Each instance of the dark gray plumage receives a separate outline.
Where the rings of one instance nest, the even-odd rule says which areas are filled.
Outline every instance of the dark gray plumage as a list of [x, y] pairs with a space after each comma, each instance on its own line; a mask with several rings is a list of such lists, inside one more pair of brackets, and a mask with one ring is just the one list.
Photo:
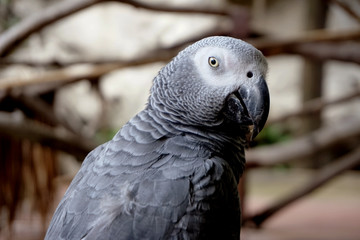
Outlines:
[[[269, 95], [265, 79], [267, 64], [261, 52], [243, 41], [227, 37], [210, 37], [193, 44], [181, 52], [155, 76], [146, 108], [129, 121], [110, 141], [96, 148], [87, 156], [57, 209], [51, 222], [45, 239], [240, 239], [240, 211], [237, 184], [245, 165], [244, 146], [248, 134], [255, 136], [264, 126], [269, 110]], [[251, 133], [249, 129], [250, 125], [254, 127]]]

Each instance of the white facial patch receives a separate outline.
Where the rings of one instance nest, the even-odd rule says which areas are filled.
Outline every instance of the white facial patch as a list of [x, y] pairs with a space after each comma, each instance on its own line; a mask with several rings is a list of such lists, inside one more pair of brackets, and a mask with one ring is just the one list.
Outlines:
[[[234, 54], [229, 50], [224, 48], [214, 47], [205, 47], [198, 50], [193, 59], [195, 66], [204, 82], [210, 86], [217, 87], [232, 87], [236, 88], [240, 86], [241, 82], [246, 78], [246, 71], [244, 74], [244, 69], [241, 69], [241, 64]], [[214, 66], [214, 59], [218, 62], [218, 66]]]

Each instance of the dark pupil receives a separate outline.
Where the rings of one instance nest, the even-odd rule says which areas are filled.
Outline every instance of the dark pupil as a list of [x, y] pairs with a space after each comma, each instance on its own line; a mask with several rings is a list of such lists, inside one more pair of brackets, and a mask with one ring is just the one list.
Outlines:
[[211, 59], [211, 64], [214, 65], [215, 65], [217, 61], [215, 59]]
[[253, 74], [250, 70], [247, 74], [248, 79], [249, 78], [253, 77]]

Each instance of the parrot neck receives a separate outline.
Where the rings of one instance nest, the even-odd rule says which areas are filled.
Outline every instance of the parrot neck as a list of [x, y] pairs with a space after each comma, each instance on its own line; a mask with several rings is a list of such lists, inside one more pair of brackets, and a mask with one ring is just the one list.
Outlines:
[[198, 146], [202, 149], [207, 152], [209, 156], [217, 156], [222, 158], [229, 162], [229, 165], [233, 168], [234, 176], [240, 176], [244, 170], [245, 164], [245, 154], [244, 156], [246, 141], [246, 137], [241, 135], [239, 131], [236, 131], [225, 128], [220, 125], [214, 127], [204, 126], [197, 126], [181, 123], [183, 122], [176, 122], [170, 121], [162, 116], [158, 111], [155, 111], [148, 107], [140, 114], [146, 114], [162, 127], [162, 131], [167, 132], [167, 137], [182, 136], [186, 139], [190, 146]]

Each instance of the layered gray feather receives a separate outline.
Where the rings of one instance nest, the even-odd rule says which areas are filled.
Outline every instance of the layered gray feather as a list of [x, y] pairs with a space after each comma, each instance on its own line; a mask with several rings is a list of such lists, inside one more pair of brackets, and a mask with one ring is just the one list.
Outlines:
[[203, 40], [189, 47], [183, 51], [161, 70], [154, 81], [146, 108], [129, 121], [110, 141], [96, 148], [87, 156], [57, 209], [47, 232], [46, 239], [239, 239], [240, 231], [240, 210], [237, 183], [245, 165], [244, 150], [245, 136], [248, 132], [247, 126], [238, 125], [227, 120], [222, 113], [227, 96], [241, 85], [233, 86], [213, 87], [203, 81], [201, 74], [194, 65], [194, 56], [198, 50], [207, 47], [218, 47], [227, 49], [242, 57], [241, 61], [245, 64], [258, 64], [261, 72], [266, 72], [266, 63], [261, 53], [251, 46], [239, 40], [223, 37], [211, 37]]

